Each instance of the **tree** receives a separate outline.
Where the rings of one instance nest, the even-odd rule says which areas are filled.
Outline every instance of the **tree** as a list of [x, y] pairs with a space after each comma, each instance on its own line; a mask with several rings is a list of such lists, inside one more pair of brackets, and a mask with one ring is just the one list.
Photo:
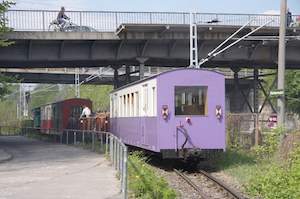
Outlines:
[[286, 81], [285, 92], [287, 109], [289, 112], [298, 113], [296, 114], [300, 115], [300, 71], [294, 70], [290, 70], [292, 71], [287, 71], [286, 76]]
[[[0, 38], [2, 37], [3, 33], [10, 31], [12, 30], [10, 28], [6, 26], [7, 22], [7, 20], [5, 17], [5, 13], [9, 7], [10, 8], [13, 4], [14, 6], [14, 2], [10, 1], [2, 1], [2, 3], [0, 3]], [[4, 96], [10, 93], [11, 90], [8, 83], [15, 82], [15, 79], [13, 78], [7, 77], [3, 75], [0, 72], [0, 97], [2, 100]], [[14, 43], [5, 39], [0, 39], [0, 43], [0, 47], [5, 47], [12, 44]]]
[[[5, 13], [9, 7], [10, 8], [12, 5], [16, 4], [15, 3], [11, 1], [6, 1], [6, 0], [1, 3], [0, 4], [0, 37], [1, 37], [3, 33], [10, 31], [11, 31], [11, 28], [7, 27], [7, 18], [5, 17]], [[4, 47], [12, 44], [14, 42], [9, 41], [5, 39], [0, 39], [0, 47]]]

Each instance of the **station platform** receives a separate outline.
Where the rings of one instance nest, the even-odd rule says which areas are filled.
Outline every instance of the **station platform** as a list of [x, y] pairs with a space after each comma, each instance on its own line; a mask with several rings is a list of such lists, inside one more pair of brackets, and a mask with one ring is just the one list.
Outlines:
[[[0, 198], [11, 199], [41, 199], [81, 199], [85, 198], [90, 199], [116, 199], [120, 198], [120, 182], [118, 181], [116, 172], [111, 166], [109, 161], [102, 155], [85, 150], [78, 147], [63, 145], [40, 141], [20, 136], [0, 136]], [[1, 159], [5, 160], [1, 164]]]

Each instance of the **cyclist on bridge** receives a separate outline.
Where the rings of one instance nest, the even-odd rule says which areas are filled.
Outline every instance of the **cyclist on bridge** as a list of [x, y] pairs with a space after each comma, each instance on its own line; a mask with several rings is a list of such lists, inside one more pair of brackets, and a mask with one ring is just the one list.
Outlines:
[[65, 14], [65, 8], [63, 7], [61, 7], [61, 9], [58, 14], [57, 19], [58, 22], [61, 27], [61, 29], [63, 29], [66, 23], [66, 19], [67, 20], [71, 19]]

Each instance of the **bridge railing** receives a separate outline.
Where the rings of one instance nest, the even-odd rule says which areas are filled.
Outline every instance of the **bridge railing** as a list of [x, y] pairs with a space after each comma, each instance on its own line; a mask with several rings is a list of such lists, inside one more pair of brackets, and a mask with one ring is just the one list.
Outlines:
[[[100, 11], [67, 11], [66, 14], [71, 18], [72, 22], [80, 26], [88, 26], [100, 31], [115, 31], [120, 24], [189, 24], [190, 18], [189, 13], [181, 12], [122, 12]], [[5, 17], [8, 19], [7, 26], [12, 28], [16, 31], [48, 31], [49, 24], [56, 18], [59, 11], [55, 10], [10, 10], [5, 13]], [[274, 21], [267, 26], [275, 27], [279, 26], [279, 15], [248, 14], [231, 14], [209, 13], [198, 13], [194, 14], [195, 21], [200, 25], [210, 24], [211, 25], [229, 25], [240, 26], [253, 19], [249, 26], [258, 26], [263, 24], [270, 20]], [[296, 21], [297, 16], [293, 16], [293, 21]]]

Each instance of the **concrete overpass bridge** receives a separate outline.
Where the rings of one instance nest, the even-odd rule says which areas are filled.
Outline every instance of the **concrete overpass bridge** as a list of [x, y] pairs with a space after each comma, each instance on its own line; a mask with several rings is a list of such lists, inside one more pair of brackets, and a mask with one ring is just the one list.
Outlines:
[[[181, 67], [189, 65], [189, 13], [161, 13], [139, 12], [71, 12], [67, 13], [76, 24], [87, 27], [93, 27], [94, 32], [50, 32], [47, 28], [51, 20], [55, 18], [57, 11], [47, 11], [11, 10], [6, 13], [8, 20], [8, 26], [14, 28], [14, 32], [6, 34], [4, 38], [15, 41], [15, 44], [5, 48], [0, 48], [0, 67], [10, 68], [39, 67], [101, 67], [110, 66], [114, 68], [118, 68], [123, 65], [134, 66], [140, 65], [170, 67]], [[209, 62], [204, 67], [248, 67], [271, 68], [277, 67], [277, 48], [279, 16], [273, 15], [245, 15], [196, 13], [194, 17], [198, 25], [198, 38], [199, 58], [204, 57], [223, 40], [227, 38], [248, 20], [252, 20], [248, 27], [237, 36], [241, 36], [249, 32], [255, 27], [263, 24], [270, 20], [274, 20], [270, 24]], [[297, 68], [300, 64], [300, 35], [300, 27], [288, 28], [287, 35], [287, 57], [286, 62], [288, 68]]]
[[[8, 21], [8, 26], [14, 28], [13, 32], [5, 34], [2, 38], [15, 41], [15, 44], [5, 48], [0, 48], [0, 68], [65, 68], [88, 67], [111, 67], [114, 71], [112, 76], [103, 78], [101, 83], [112, 82], [118, 85], [120, 69], [125, 65], [125, 82], [132, 76], [131, 82], [136, 78], [131, 72], [140, 74], [141, 79], [144, 75], [144, 67], [184, 67], [189, 65], [189, 13], [114, 12], [70, 12], [66, 13], [80, 27], [87, 27], [88, 32], [81, 31], [77, 32], [54, 32], [48, 30], [48, 24], [56, 17], [57, 11], [10, 10], [6, 14]], [[238, 81], [240, 68], [254, 68], [253, 77], [254, 98], [257, 98], [258, 70], [262, 68], [277, 68], [279, 16], [273, 15], [229, 14], [203, 13], [197, 13], [193, 15], [198, 27], [198, 57], [204, 57], [219, 44], [227, 38], [242, 25], [251, 19], [251, 22], [233, 41], [248, 33], [256, 27], [272, 20], [268, 25], [210, 61], [205, 63], [204, 68], [228, 68], [234, 70], [234, 86]], [[286, 67], [292, 69], [300, 68], [300, 27], [288, 27], [287, 32], [287, 40]], [[31, 81], [42, 82], [42, 77], [48, 77], [52, 74], [38, 75], [32, 72], [30, 75]], [[258, 106], [254, 99], [254, 111], [257, 112]], [[61, 79], [68, 79], [66, 74], [60, 74]], [[138, 70], [131, 70], [137, 66]], [[297, 16], [293, 16], [295, 22]], [[55, 75], [56, 80], [59, 75]]]
[[[123, 24], [114, 32], [51, 32], [17, 31], [6, 34], [4, 38], [15, 41], [15, 44], [5, 48], [0, 48], [0, 66], [8, 68], [25, 67], [102, 67], [109, 66], [117, 67], [124, 65], [138, 66], [142, 64], [149, 66], [178, 67], [187, 66], [189, 63], [189, 25], [159, 25]], [[266, 27], [254, 35], [239, 43], [209, 62], [204, 67], [250, 67], [273, 68], [277, 68], [278, 40], [278, 28], [272, 27]], [[198, 27], [198, 39], [199, 57], [204, 57], [213, 49], [239, 28], [238, 26], [218, 26], [202, 25]], [[286, 63], [288, 68], [296, 68], [300, 66], [300, 57], [298, 56], [300, 52], [300, 28], [292, 28], [288, 30], [287, 53]], [[242, 33], [245, 34], [251, 31], [251, 26]]]

